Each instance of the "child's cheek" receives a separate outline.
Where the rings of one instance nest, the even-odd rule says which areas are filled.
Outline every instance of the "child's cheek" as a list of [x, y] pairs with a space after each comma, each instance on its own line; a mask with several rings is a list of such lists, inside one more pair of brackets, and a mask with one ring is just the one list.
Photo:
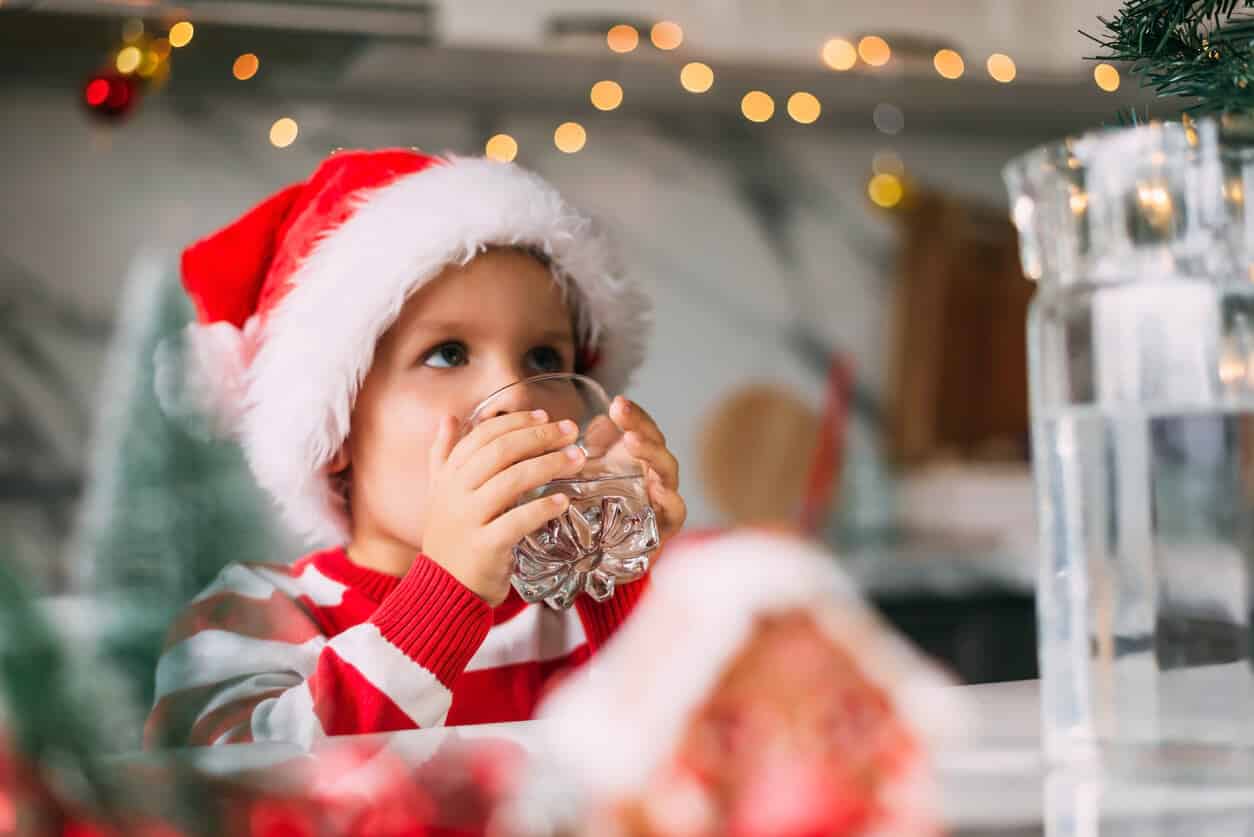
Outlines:
[[430, 452], [439, 420], [438, 414], [420, 404], [412, 397], [389, 397], [379, 401], [367, 427], [369, 438], [357, 440], [369, 449], [368, 465], [357, 473], [357, 479], [361, 481], [359, 497], [369, 518], [391, 535], [420, 548], [430, 484]]
[[421, 465], [424, 474], [427, 468], [431, 446], [434, 441], [442, 414], [416, 398], [410, 397], [389, 399], [380, 423], [385, 428], [386, 446], [380, 453], [408, 469]]

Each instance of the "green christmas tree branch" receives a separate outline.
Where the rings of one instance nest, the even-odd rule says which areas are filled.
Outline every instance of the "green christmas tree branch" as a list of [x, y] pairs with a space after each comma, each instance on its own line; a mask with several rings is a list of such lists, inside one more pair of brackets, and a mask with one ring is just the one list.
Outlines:
[[1128, 0], [1113, 18], [1099, 18], [1105, 30], [1098, 34], [1083, 33], [1105, 50], [1097, 59], [1127, 63], [1129, 72], [1162, 96], [1174, 96], [1192, 100], [1186, 109], [1192, 113], [1254, 114], [1254, 11], [1254, 0]]
[[69, 770], [80, 801], [111, 820], [117, 815], [118, 786], [114, 776], [101, 765], [99, 754], [108, 750], [105, 737], [93, 721], [95, 717], [82, 693], [83, 678], [75, 669], [62, 643], [41, 613], [27, 587], [12, 570], [7, 549], [0, 543], [0, 638], [0, 707], [3, 711], [4, 730], [23, 757], [42, 768], [58, 766]]

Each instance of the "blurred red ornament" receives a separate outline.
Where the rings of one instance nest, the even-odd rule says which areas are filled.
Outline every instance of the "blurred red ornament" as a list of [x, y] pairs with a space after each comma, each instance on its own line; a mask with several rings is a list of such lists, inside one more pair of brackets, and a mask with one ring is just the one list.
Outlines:
[[64, 823], [61, 829], [61, 837], [110, 837], [110, 832], [99, 824], [84, 820], [70, 819]]
[[109, 71], [104, 71], [91, 76], [83, 87], [82, 98], [88, 110], [93, 116], [106, 120], [115, 121], [127, 117], [132, 113], [140, 98], [140, 86], [138, 81], [132, 77]]
[[247, 833], [251, 837], [315, 837], [318, 833], [318, 811], [300, 799], [289, 800], [262, 798], [254, 803], [251, 809]]
[[0, 732], [0, 834], [6, 835], [16, 832], [17, 820], [18, 771], [6, 738]]
[[376, 803], [366, 807], [350, 826], [347, 833], [353, 837], [428, 837], [440, 833], [429, 824], [433, 813], [432, 809], [418, 793], [412, 801], [404, 799], [397, 800], [401, 804], [388, 804]]

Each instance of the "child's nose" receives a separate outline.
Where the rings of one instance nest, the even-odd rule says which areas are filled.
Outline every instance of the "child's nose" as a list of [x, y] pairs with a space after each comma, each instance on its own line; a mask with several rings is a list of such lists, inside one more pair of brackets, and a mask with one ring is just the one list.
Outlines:
[[517, 384], [519, 379], [514, 380], [501, 385], [513, 384], [499, 394], [493, 405], [492, 416], [499, 416], [514, 412], [518, 412], [535, 408], [529, 386]]

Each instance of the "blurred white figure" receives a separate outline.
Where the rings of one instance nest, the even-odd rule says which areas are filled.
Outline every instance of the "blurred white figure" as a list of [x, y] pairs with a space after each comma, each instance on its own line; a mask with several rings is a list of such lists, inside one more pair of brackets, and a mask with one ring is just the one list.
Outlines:
[[961, 709], [947, 680], [876, 617], [829, 554], [816, 545], [781, 533], [740, 532], [676, 545], [660, 561], [649, 594], [597, 662], [565, 683], [540, 707], [550, 734], [543, 762], [506, 816], [509, 832], [668, 837], [819, 837], [823, 835], [914, 835], [939, 833], [939, 818], [928, 756], [932, 741], [962, 728]]

